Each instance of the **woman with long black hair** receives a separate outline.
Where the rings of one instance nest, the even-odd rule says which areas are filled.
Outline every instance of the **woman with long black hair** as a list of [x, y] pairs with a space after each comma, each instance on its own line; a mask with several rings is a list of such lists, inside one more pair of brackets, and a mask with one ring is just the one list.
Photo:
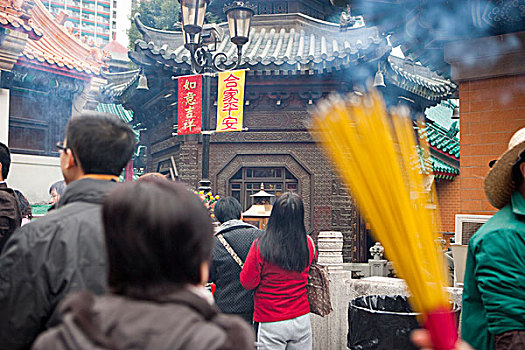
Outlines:
[[304, 206], [300, 197], [296, 194], [287, 192], [281, 195], [274, 205], [264, 234], [252, 244], [240, 276], [243, 287], [247, 289], [254, 289], [254, 321], [259, 323], [257, 339], [260, 349], [312, 349], [312, 335], [309, 315], [310, 309], [306, 291], [309, 268], [315, 256], [315, 250], [312, 239], [307, 236], [304, 224]]

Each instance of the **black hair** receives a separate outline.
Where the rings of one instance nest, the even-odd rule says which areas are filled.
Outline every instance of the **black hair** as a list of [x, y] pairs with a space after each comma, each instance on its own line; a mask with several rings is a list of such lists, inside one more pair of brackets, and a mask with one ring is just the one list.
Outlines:
[[114, 115], [101, 113], [84, 113], [80, 116], [71, 118], [66, 129], [66, 146], [71, 149], [75, 157], [75, 159], [79, 161], [85, 174], [105, 174], [118, 176], [121, 172], [131, 157], [135, 146], [135, 135], [129, 125]]
[[520, 166], [524, 161], [525, 163], [525, 151], [518, 156], [518, 157], [515, 163], [512, 168], [512, 173], [513, 181], [515, 188], [516, 189], [520, 188], [523, 183], [525, 175], [521, 172]]
[[51, 194], [52, 190], [55, 189], [57, 193], [57, 194], [62, 195], [66, 187], [65, 181], [64, 180], [60, 180], [55, 182], [50, 186], [49, 190], [49, 194]]
[[232, 197], [223, 197], [218, 200], [214, 207], [214, 214], [217, 219], [220, 223], [223, 223], [230, 220], [241, 219], [241, 206], [239, 202], [236, 198]]
[[272, 209], [270, 217], [265, 232], [259, 240], [259, 244], [261, 253], [266, 260], [276, 264], [285, 269], [301, 272], [308, 266], [309, 260], [309, 252], [306, 232], [304, 224], [304, 206], [301, 198], [296, 193], [286, 192], [277, 199]]
[[210, 260], [214, 241], [212, 224], [208, 212], [200, 200], [183, 185], [163, 179], [152, 178], [139, 182], [129, 183], [120, 185], [107, 196], [103, 204], [103, 220], [109, 265], [108, 284], [114, 293], [142, 298], [152, 290], [159, 291], [186, 284], [197, 284], [201, 282], [201, 264]]
[[2, 164], [2, 168], [1, 173], [3, 180], [6, 180], [9, 172], [11, 161], [10, 152], [8, 147], [4, 144], [0, 142], [0, 163]]
[[33, 218], [32, 211], [30, 204], [26, 197], [18, 190], [15, 189], [14, 191], [17, 197], [20, 211], [22, 215], [22, 217], [25, 217], [31, 220]]

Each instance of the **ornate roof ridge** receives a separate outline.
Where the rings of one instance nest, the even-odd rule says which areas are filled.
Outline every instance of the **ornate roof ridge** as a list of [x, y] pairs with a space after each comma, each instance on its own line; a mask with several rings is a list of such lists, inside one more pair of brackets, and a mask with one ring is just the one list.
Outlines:
[[444, 77], [427, 67], [417, 63], [410, 59], [397, 57], [390, 54], [387, 60], [389, 68], [394, 73], [391, 75], [386, 75], [388, 79], [398, 86], [411, 92], [417, 95], [423, 96], [431, 100], [439, 100], [450, 97], [457, 91], [458, 87], [454, 82]]
[[39, 40], [42, 35], [41, 29], [35, 26], [29, 15], [29, 11], [34, 5], [34, 3], [30, 1], [19, 3], [14, 3], [10, 1], [0, 0], [0, 8], [4, 8], [0, 15], [0, 27], [4, 27], [20, 32], [28, 34], [29, 38], [35, 40]]
[[101, 68], [104, 64], [101, 49], [97, 47], [90, 47], [82, 42], [68, 31], [65, 27], [57, 23], [53, 17], [39, 0], [33, 0], [35, 4], [32, 9], [31, 14], [31, 18], [42, 30], [43, 34], [39, 41], [29, 39], [23, 52], [24, 57], [21, 57], [21, 61], [29, 61], [38, 65], [48, 65], [59, 71], [66, 71], [88, 75], [99, 75]]
[[[340, 32], [331, 23], [322, 21], [300, 14], [287, 14], [285, 15], [266, 15], [254, 16], [255, 20], [250, 31], [250, 40], [243, 48], [242, 64], [252, 69], [248, 74], [256, 75], [262, 72], [275, 71], [279, 75], [292, 75], [301, 72], [319, 72], [323, 73], [341, 70], [354, 65], [365, 57], [370, 61], [376, 60], [382, 57], [391, 50], [385, 38], [381, 36], [376, 27], [363, 27]], [[135, 41], [135, 51], [132, 56], [142, 55], [146, 57], [167, 69], [172, 69], [177, 74], [187, 74], [190, 69], [190, 60], [189, 53], [183, 46], [182, 32], [173, 31], [166, 35], [154, 37], [157, 32], [149, 32], [143, 36], [150, 41], [140, 40]], [[236, 48], [229, 38], [229, 32], [225, 30], [225, 34], [221, 42], [217, 46], [217, 52], [226, 53], [227, 61], [218, 63], [227, 66], [232, 64], [236, 58], [234, 54]], [[318, 27], [305, 28], [304, 21], [309, 21]], [[320, 22], [327, 25], [329, 30], [318, 29]], [[267, 20], [278, 17], [286, 19], [278, 21]], [[227, 26], [226, 22], [215, 26], [221, 28]]]

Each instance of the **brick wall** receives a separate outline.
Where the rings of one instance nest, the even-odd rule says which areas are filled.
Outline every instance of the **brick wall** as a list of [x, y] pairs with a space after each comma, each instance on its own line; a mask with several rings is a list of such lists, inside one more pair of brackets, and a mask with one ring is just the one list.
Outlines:
[[460, 82], [459, 92], [460, 96], [461, 148], [460, 189], [460, 213], [467, 214], [493, 214], [496, 210], [487, 202], [483, 188], [483, 179], [489, 169], [488, 164], [490, 160], [495, 159], [507, 149], [509, 139], [515, 131], [525, 126], [525, 75], [518, 75]]
[[460, 204], [459, 200], [460, 196], [460, 179], [456, 177], [453, 181], [443, 180], [437, 180], [436, 184], [437, 202], [438, 202], [439, 214], [441, 222], [441, 231], [450, 232], [455, 232], [455, 215], [460, 212]]

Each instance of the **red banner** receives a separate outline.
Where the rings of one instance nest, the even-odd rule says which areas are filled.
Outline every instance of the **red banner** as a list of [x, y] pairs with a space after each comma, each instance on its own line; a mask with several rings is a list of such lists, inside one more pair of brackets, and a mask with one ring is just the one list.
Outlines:
[[195, 75], [191, 76], [187, 76], [178, 78], [178, 128], [177, 135], [197, 134], [201, 134], [202, 102], [202, 75]]

